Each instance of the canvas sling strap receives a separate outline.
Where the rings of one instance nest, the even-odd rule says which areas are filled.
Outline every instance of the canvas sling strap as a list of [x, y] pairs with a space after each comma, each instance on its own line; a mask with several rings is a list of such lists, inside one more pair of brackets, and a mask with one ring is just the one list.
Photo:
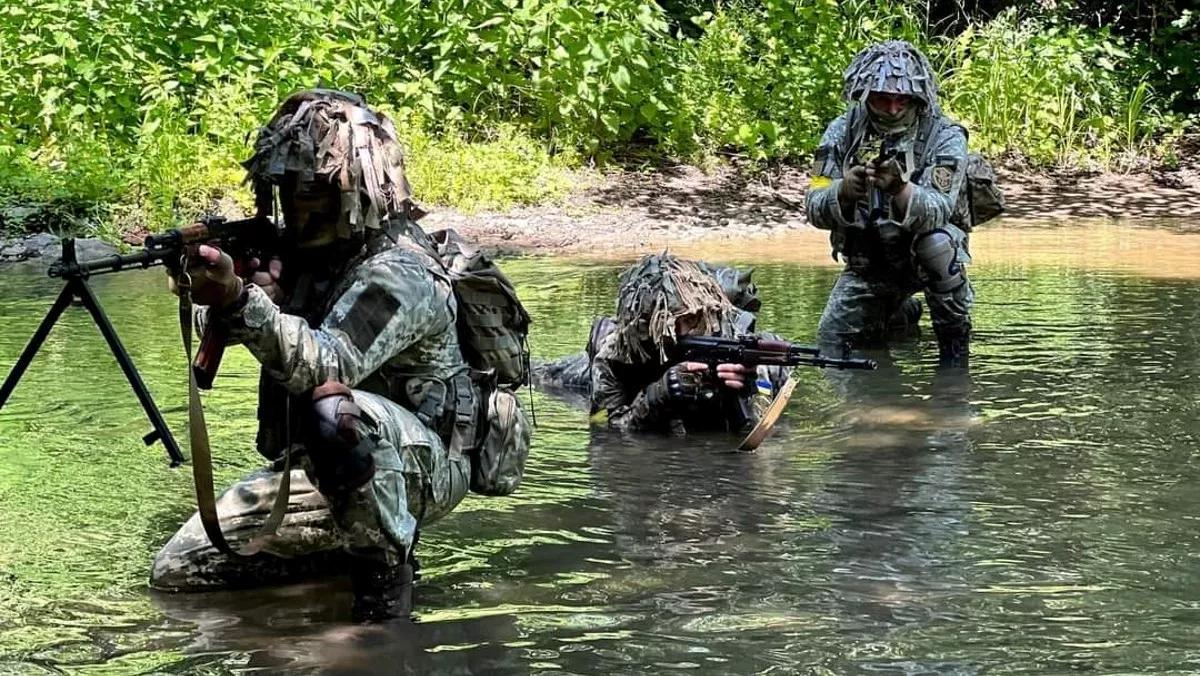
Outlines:
[[188, 384], [188, 421], [191, 461], [199, 515], [204, 529], [214, 547], [223, 553], [237, 557], [250, 557], [261, 552], [267, 541], [276, 533], [286, 513], [289, 499], [292, 450], [290, 440], [285, 445], [283, 469], [272, 509], [266, 521], [244, 546], [234, 547], [226, 539], [222, 530], [217, 509], [213, 480], [211, 451], [204, 413], [192, 361], [193, 307], [190, 294], [191, 280], [187, 272], [186, 256], [182, 262], [176, 282], [179, 299], [179, 318], [184, 348], [187, 358]]
[[799, 380], [795, 369], [789, 373], [786, 381], [778, 393], [764, 412], [756, 425], [739, 445], [737, 450], [750, 451], [757, 449], [773, 430], [782, 413], [793, 394]]

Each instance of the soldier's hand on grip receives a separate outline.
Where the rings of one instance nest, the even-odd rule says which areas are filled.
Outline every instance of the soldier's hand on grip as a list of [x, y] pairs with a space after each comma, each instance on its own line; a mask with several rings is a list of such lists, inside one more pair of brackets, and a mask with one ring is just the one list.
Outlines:
[[255, 270], [249, 279], [250, 282], [260, 287], [274, 303], [279, 304], [285, 295], [279, 281], [281, 277], [282, 265], [281, 261], [278, 257], [274, 257], [265, 263], [256, 257], [250, 260], [251, 269]]
[[745, 388], [747, 384], [747, 377], [753, 370], [741, 364], [718, 364], [716, 371], [719, 382], [725, 387], [735, 390], [741, 390]]
[[906, 182], [903, 177], [902, 171], [898, 160], [894, 157], [884, 158], [882, 162], [877, 162], [867, 169], [867, 174], [870, 178], [872, 184], [879, 189], [889, 194], [894, 195], [902, 191]]
[[[214, 247], [200, 244], [189, 256], [186, 272], [191, 282], [191, 298], [193, 303], [218, 308], [223, 308], [233, 304], [241, 294], [243, 283], [234, 272], [233, 260], [229, 255]], [[172, 284], [172, 290], [178, 292]]]
[[842, 180], [838, 190], [838, 199], [841, 204], [846, 205], [867, 200], [870, 184], [867, 166], [859, 165], [853, 167], [848, 170]]

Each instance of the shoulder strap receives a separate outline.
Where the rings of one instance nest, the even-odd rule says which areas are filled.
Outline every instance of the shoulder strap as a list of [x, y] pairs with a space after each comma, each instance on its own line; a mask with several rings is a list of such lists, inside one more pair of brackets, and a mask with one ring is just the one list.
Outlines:
[[285, 448], [284, 464], [275, 500], [267, 520], [244, 547], [235, 548], [225, 539], [220, 523], [213, 483], [212, 464], [208, 433], [197, 383], [196, 370], [192, 368], [192, 341], [193, 315], [190, 297], [191, 283], [186, 271], [180, 274], [177, 284], [179, 296], [179, 317], [189, 376], [189, 395], [188, 416], [191, 457], [198, 510], [203, 527], [212, 544], [217, 550], [234, 557], [250, 557], [260, 552], [268, 539], [276, 533], [287, 511], [290, 491], [291, 451], [289, 439]]

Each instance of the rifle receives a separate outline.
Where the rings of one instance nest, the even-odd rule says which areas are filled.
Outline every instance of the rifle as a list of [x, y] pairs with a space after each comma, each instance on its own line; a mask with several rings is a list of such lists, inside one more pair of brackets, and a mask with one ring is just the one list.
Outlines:
[[[273, 254], [279, 254], [282, 244], [281, 232], [271, 220], [263, 216], [231, 221], [219, 216], [202, 218], [197, 224], [147, 237], [144, 243], [147, 252], [154, 256], [161, 256], [168, 266], [179, 266], [175, 261], [181, 261], [185, 250], [189, 245], [209, 243], [230, 254], [237, 264], [255, 258], [265, 261]], [[197, 387], [207, 390], [211, 388], [220, 365], [228, 338], [228, 328], [223, 322], [210, 322], [203, 335], [191, 366], [195, 375]]]
[[[134, 267], [145, 268], [161, 264], [174, 271], [181, 265], [186, 248], [191, 245], [211, 244], [230, 254], [237, 263], [257, 257], [263, 260], [280, 249], [281, 237], [278, 229], [270, 219], [260, 216], [230, 221], [221, 216], [205, 216], [193, 225], [147, 236], [144, 241], [142, 251], [129, 255], [117, 255], [76, 264], [84, 275], [111, 273]], [[222, 359], [225, 345], [228, 339], [228, 328], [219, 322], [212, 322], [201, 339], [192, 366], [200, 389], [211, 389]], [[50, 267], [49, 276], [62, 276], [61, 263]]]
[[[124, 255], [117, 254], [87, 261], [77, 261], [74, 237], [62, 239], [62, 258], [49, 266], [48, 276], [64, 280], [65, 285], [0, 387], [0, 409], [4, 405], [62, 313], [73, 303], [82, 304], [90, 313], [150, 420], [153, 430], [142, 438], [147, 446], [160, 441], [165, 446], [173, 467], [183, 462], [184, 457], [132, 361], [86, 280], [91, 276], [164, 265], [173, 268], [181, 267], [187, 245], [212, 242], [238, 259], [263, 256], [278, 250], [280, 239], [276, 226], [266, 217], [229, 221], [222, 217], [205, 217], [194, 225], [146, 237], [141, 251]], [[223, 351], [225, 338], [219, 331], [207, 331], [193, 366], [198, 381], [203, 381], [210, 387]]]
[[707, 336], [687, 336], [678, 339], [676, 352], [679, 361], [694, 361], [706, 363], [714, 374], [717, 365], [722, 363], [739, 364], [753, 368], [761, 365], [786, 367], [805, 366], [825, 368], [871, 370], [877, 369], [877, 363], [872, 359], [851, 358], [848, 353], [839, 358], [822, 355], [818, 347], [778, 340], [749, 336], [726, 338]]
[[[709, 377], [715, 378], [718, 364], [740, 364], [751, 369], [761, 366], [836, 368], [840, 369], [873, 370], [877, 368], [875, 360], [850, 357], [848, 349], [840, 358], [823, 355], [818, 347], [786, 341], [749, 336], [730, 338], [707, 336], [684, 336], [677, 341], [674, 355], [676, 362], [689, 361], [701, 362], [708, 365]], [[725, 396], [722, 402], [731, 425], [736, 430], [743, 429], [754, 417], [747, 395]]]

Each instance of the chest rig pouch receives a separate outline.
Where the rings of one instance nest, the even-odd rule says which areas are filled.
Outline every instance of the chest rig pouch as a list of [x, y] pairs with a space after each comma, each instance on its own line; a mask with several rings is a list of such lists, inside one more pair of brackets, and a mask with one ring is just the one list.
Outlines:
[[512, 386], [498, 377], [495, 370], [470, 368], [447, 381], [412, 378], [406, 384], [406, 395], [421, 422], [438, 432], [452, 458], [466, 456], [470, 464], [470, 489], [475, 493], [491, 496], [506, 496], [517, 490], [522, 479], [530, 447], [532, 428]]
[[415, 414], [425, 424], [438, 431], [452, 457], [467, 456], [470, 462], [470, 489], [476, 493], [492, 496], [507, 496], [517, 489], [522, 479], [531, 439], [531, 427], [515, 393], [509, 385], [499, 382], [494, 372], [471, 369], [466, 373], [456, 376], [446, 385], [433, 379], [415, 386], [421, 391], [409, 393], [421, 397]]
[[[874, 272], [889, 276], [912, 274], [910, 251], [913, 237], [893, 216], [890, 196], [878, 189], [871, 189], [866, 203], [858, 203], [857, 209], [860, 220], [868, 225], [864, 228], [845, 229], [835, 247], [839, 246], [849, 266], [865, 272]], [[851, 146], [844, 155], [843, 174], [852, 166], [866, 165], [878, 160], [894, 160], [899, 163], [904, 180], [919, 180], [923, 167], [920, 157], [923, 149], [924, 124], [915, 138], [900, 136], [871, 137], [860, 124]]]

